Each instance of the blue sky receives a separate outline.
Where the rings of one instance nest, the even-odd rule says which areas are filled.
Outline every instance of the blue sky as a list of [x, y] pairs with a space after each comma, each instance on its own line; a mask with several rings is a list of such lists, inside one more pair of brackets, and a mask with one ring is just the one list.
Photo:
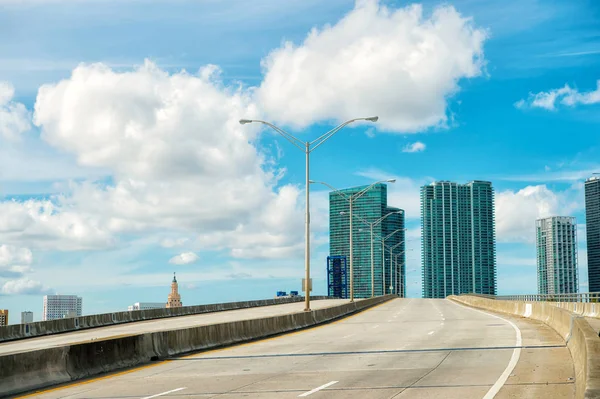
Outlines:
[[[580, 291], [587, 291], [582, 181], [599, 170], [600, 80], [600, 7], [592, 1], [567, 2], [522, 0], [499, 3], [471, 0], [421, 3], [421, 12], [404, 1], [290, 1], [258, 0], [249, 8], [246, 1], [136, 1], [0, 0], [0, 159], [0, 244], [5, 245], [0, 253], [0, 308], [11, 309], [11, 322], [17, 322], [21, 310], [32, 310], [39, 320], [45, 291], [83, 295], [85, 314], [121, 310], [133, 302], [166, 300], [172, 271], [178, 271], [184, 305], [268, 297], [278, 290], [298, 290], [303, 273], [303, 197], [304, 159], [302, 153], [281, 138], [252, 126], [240, 127], [232, 122], [243, 117], [264, 116], [308, 141], [349, 117], [380, 115], [378, 124], [360, 124], [341, 132], [312, 154], [311, 177], [341, 188], [396, 176], [398, 182], [389, 187], [391, 205], [407, 209], [409, 236], [408, 296], [420, 296], [418, 187], [434, 180], [492, 180], [496, 191], [499, 293], [536, 292], [534, 220], [545, 215], [573, 215], [579, 220]], [[314, 294], [325, 293], [325, 261], [327, 250], [327, 193], [316, 187], [312, 198]], [[190, 264], [173, 264], [181, 253]]]

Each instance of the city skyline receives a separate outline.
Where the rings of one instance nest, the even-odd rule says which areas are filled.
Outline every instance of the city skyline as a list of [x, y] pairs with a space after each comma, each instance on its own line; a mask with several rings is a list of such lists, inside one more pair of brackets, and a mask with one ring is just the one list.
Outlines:
[[[39, 320], [43, 295], [60, 291], [86, 297], [85, 313], [104, 313], [125, 309], [131, 303], [165, 301], [165, 277], [176, 267], [184, 304], [214, 303], [270, 297], [282, 287], [300, 291], [304, 270], [304, 212], [305, 156], [286, 140], [255, 125], [240, 126], [240, 118], [268, 120], [304, 140], [313, 140], [346, 119], [379, 116], [378, 122], [351, 124], [310, 155], [310, 178], [349, 188], [395, 177], [388, 189], [388, 203], [405, 210], [406, 239], [420, 242], [420, 187], [435, 181], [491, 180], [496, 192], [497, 287], [499, 295], [537, 292], [535, 220], [554, 215], [569, 215], [578, 219], [579, 292], [589, 292], [584, 181], [600, 170], [598, 44], [590, 39], [600, 35], [596, 3], [526, 0], [486, 3], [467, 0], [421, 2], [412, 6], [400, 0], [261, 1], [251, 9], [241, 0], [227, 2], [157, 1], [147, 8], [136, 2], [44, 2], [28, 1], [1, 4], [0, 31], [15, 40], [0, 42], [0, 121], [0, 156], [0, 303], [10, 310], [11, 323], [18, 323], [22, 310], [32, 310]], [[327, 292], [326, 259], [329, 253], [328, 189], [311, 187], [311, 274], [315, 294]], [[406, 292], [408, 297], [421, 297], [421, 250], [418, 244], [406, 253]], [[131, 35], [132, 20], [139, 35]]]

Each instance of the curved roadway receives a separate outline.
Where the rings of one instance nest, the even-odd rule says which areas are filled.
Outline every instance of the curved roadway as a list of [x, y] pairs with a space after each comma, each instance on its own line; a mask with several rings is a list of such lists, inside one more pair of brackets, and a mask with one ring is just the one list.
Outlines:
[[396, 299], [348, 318], [311, 329], [232, 347], [154, 363], [137, 369], [36, 394], [28, 397], [82, 399], [117, 398], [267, 398], [451, 398], [574, 398], [573, 363], [564, 342], [553, 330], [538, 322], [492, 315], [445, 300]]

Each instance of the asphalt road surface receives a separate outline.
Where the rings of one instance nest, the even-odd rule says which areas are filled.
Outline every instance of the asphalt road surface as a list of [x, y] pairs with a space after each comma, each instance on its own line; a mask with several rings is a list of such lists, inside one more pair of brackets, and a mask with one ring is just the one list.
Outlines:
[[[269, 317], [303, 311], [305, 302], [297, 302], [288, 304], [274, 305], [235, 310], [159, 319], [138, 322], [119, 324], [112, 326], [102, 327], [52, 335], [32, 338], [4, 343], [0, 343], [0, 355], [23, 352], [52, 347], [61, 346], [126, 335], [134, 335], [157, 331], [188, 328], [195, 326], [221, 323], [234, 321]], [[339, 305], [348, 301], [332, 299], [311, 301], [311, 309], [317, 309]]]
[[265, 340], [163, 361], [122, 373], [82, 382], [33, 395], [28, 397], [81, 399], [86, 398], [137, 398], [142, 399], [165, 398], [326, 398], [541, 398], [574, 398], [573, 363], [564, 342], [554, 331], [539, 322], [518, 318], [500, 317], [462, 306], [446, 300], [410, 299], [396, 299], [337, 322]]

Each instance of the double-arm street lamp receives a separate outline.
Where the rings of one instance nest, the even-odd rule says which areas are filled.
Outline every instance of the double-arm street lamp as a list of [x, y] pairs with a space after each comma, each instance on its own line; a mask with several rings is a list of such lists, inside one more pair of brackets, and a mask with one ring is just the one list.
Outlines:
[[[394, 262], [396, 273], [394, 274], [395, 278], [395, 283], [396, 291], [398, 291], [400, 282], [399, 283], [398, 274], [398, 263], [397, 261], [399, 256], [403, 255], [406, 251], [407, 250], [405, 250], [400, 253], [395, 255], [394, 256]], [[401, 297], [405, 297], [405, 289], [403, 281], [402, 284], [402, 288], [400, 291], [400, 295]], [[401, 269], [402, 267], [402, 262], [401, 264]], [[402, 276], [402, 273], [399, 274]], [[408, 249], [411, 250], [413, 249]]]
[[[382, 183], [394, 183], [396, 179], [388, 179], [386, 180], [378, 181], [368, 186], [362, 190], [352, 195], [347, 195], [338, 189], [335, 188], [327, 183], [318, 181], [311, 181], [312, 183], [324, 185], [345, 198], [349, 203], [349, 228], [350, 232], [349, 239], [350, 267], [350, 302], [354, 301], [354, 279], [353, 273], [354, 271], [353, 262], [353, 206], [354, 202], [376, 185]], [[373, 262], [372, 264], [372, 272], [373, 270]]]
[[[403, 229], [398, 229], [390, 233], [386, 236], [381, 239], [382, 245], [382, 260], [383, 282], [383, 293], [385, 296], [385, 294], [387, 290], [386, 286], [385, 271], [385, 242], [395, 234], [400, 231], [404, 231], [408, 230], [405, 228], [401, 228]], [[405, 242], [405, 240], [404, 240], [399, 243], [400, 244]], [[391, 273], [391, 268], [390, 270], [390, 275]]]
[[[396, 244], [390, 248], [390, 294], [394, 293], [393, 292], [395, 282], [396, 284], [397, 274], [397, 269], [395, 274], [394, 272], [393, 267], [393, 250], [397, 247], [405, 242], [405, 240]], [[406, 251], [402, 251], [399, 255], [400, 255]]]
[[[387, 214], [373, 222], [370, 222], [362, 218], [357, 216], [358, 218], [370, 227], [370, 234], [371, 246], [370, 250], [371, 258], [371, 297], [375, 297], [374, 270], [374, 233], [373, 228], [384, 220], [390, 215], [402, 213], [402, 211], [394, 211], [396, 212], [391, 212]], [[345, 212], [340, 212], [340, 214], [345, 214]]]
[[309, 201], [309, 154], [316, 149], [340, 130], [344, 127], [357, 121], [364, 121], [377, 122], [378, 116], [352, 119], [343, 123], [310, 142], [303, 142], [289, 133], [278, 127], [268, 122], [262, 120], [242, 119], [238, 122], [243, 125], [250, 123], [260, 123], [269, 127], [274, 130], [295, 146], [305, 153], [305, 247], [305, 311], [310, 311], [310, 291], [311, 287], [310, 280], [310, 224]]

